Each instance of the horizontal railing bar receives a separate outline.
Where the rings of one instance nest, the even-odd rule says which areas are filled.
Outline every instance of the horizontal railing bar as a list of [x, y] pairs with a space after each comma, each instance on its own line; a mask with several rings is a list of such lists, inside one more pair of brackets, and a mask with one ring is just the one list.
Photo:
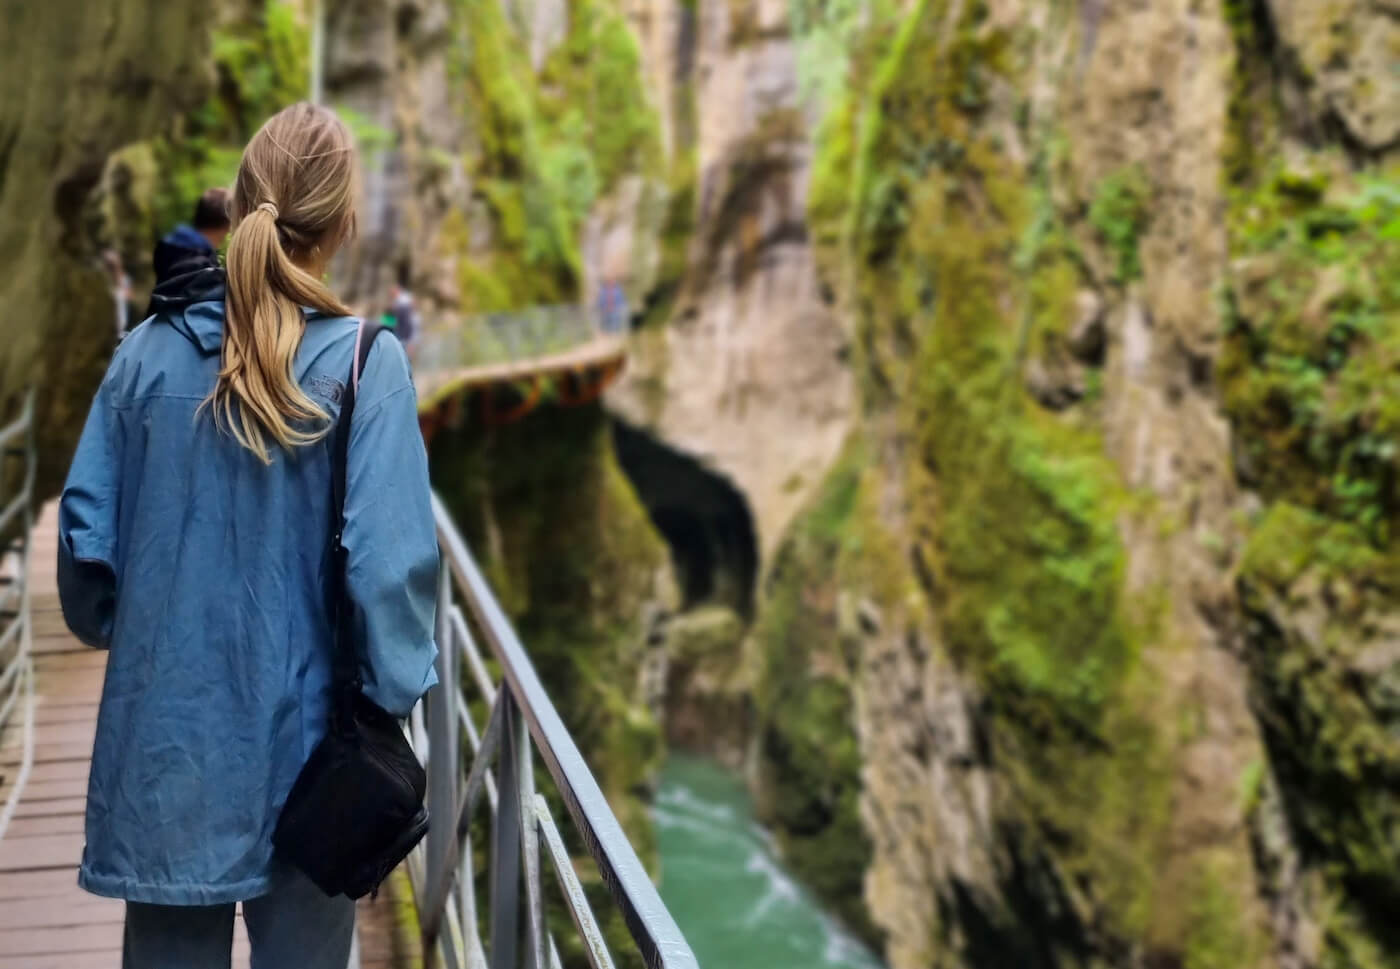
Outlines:
[[614, 969], [614, 965], [602, 934], [557, 828], [543, 796], [537, 794], [535, 798], [535, 811], [537, 822], [572, 919], [584, 943], [590, 964], [595, 969]]
[[653, 969], [698, 969], [697, 961], [655, 888], [542, 685], [527, 654], [454, 526], [439, 496], [433, 494], [432, 501], [444, 556], [472, 613], [502, 667], [503, 675], [522, 709], [538, 749], [573, 820], [622, 914], [646, 964]]
[[13, 519], [17, 518], [27, 507], [31, 498], [30, 489], [27, 484], [0, 514], [0, 534], [4, 533], [12, 523]]
[[[15, 678], [24, 666], [28, 654], [21, 649], [17, 649], [13, 659], [0, 674], [0, 690], [4, 690], [9, 686], [11, 679]], [[13, 633], [21, 628], [23, 624], [17, 620], [4, 635], [0, 637], [0, 650], [4, 650], [8, 645]]]
[[27, 399], [19, 417], [0, 430], [0, 450], [7, 448], [12, 441], [28, 432], [33, 415], [33, 402], [31, 394]]
[[[9, 691], [4, 703], [0, 705], [0, 729], [3, 729], [23, 692], [24, 683], [22, 679], [17, 678]], [[19, 670], [22, 664], [16, 664], [15, 669]], [[0, 684], [0, 693], [6, 688]]]

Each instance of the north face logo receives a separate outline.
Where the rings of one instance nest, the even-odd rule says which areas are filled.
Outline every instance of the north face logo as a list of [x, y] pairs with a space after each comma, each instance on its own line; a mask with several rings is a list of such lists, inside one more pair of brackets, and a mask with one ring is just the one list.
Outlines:
[[334, 404], [340, 404], [345, 387], [342, 382], [328, 375], [323, 374], [312, 377], [307, 384], [307, 390], [311, 395], [320, 397]]

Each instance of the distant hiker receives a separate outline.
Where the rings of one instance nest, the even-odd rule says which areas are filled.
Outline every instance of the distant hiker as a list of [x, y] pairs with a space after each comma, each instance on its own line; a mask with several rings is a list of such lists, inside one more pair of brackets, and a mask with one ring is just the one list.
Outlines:
[[403, 286], [397, 284], [392, 287], [388, 318], [388, 323], [406, 349], [411, 349], [417, 336], [418, 318], [412, 294]]
[[218, 251], [229, 234], [230, 222], [228, 211], [229, 191], [223, 188], [211, 188], [203, 193], [195, 207], [192, 223], [179, 225], [155, 246], [153, 261], [157, 286], [175, 276], [205, 268], [218, 266]]
[[[58, 590], [65, 620], [81, 641], [109, 650], [87, 791], [86, 840], [77, 881], [91, 893], [126, 900], [122, 969], [229, 969], [237, 902], [251, 945], [251, 964], [262, 969], [345, 969], [352, 946], [355, 904], [345, 893], [330, 897], [289, 859], [274, 853], [273, 834], [312, 754], [328, 736], [333, 701], [355, 705], [342, 724], [370, 749], [362, 716], [393, 725], [433, 686], [438, 557], [427, 462], [407, 360], [396, 340], [375, 338], [322, 281], [331, 257], [353, 233], [356, 157], [350, 131], [329, 109], [304, 103], [287, 108], [259, 129], [242, 156], [232, 199], [227, 267], [184, 272], [156, 289], [156, 314], [124, 340], [96, 393], [59, 505]], [[348, 795], [327, 830], [364, 816], [363, 805]], [[342, 429], [336, 421], [351, 400], [353, 415]], [[336, 695], [337, 665], [347, 678]]]
[[621, 283], [611, 279], [603, 282], [600, 286], [598, 294], [598, 310], [601, 327], [604, 333], [616, 333], [625, 330], [629, 314], [625, 292]]

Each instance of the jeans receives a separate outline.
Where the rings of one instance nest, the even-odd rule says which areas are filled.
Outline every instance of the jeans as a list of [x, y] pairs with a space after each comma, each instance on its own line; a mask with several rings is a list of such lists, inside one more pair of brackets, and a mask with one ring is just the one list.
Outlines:
[[[250, 944], [252, 969], [346, 969], [354, 932], [354, 902], [343, 896], [328, 898], [306, 878], [300, 874], [268, 895], [242, 902]], [[234, 903], [209, 906], [172, 906], [127, 902], [122, 969], [230, 969], [235, 907]]]

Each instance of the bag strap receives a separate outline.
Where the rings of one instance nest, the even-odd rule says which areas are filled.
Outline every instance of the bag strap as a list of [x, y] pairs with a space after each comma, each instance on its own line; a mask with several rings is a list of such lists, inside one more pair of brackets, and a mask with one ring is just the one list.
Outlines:
[[331, 710], [332, 730], [338, 725], [348, 730], [352, 722], [354, 702], [363, 686], [351, 628], [351, 611], [345, 587], [348, 553], [343, 544], [347, 482], [349, 441], [360, 378], [375, 340], [384, 329], [379, 323], [361, 322], [358, 329], [351, 370], [343, 392], [340, 411], [332, 433], [331, 450], [332, 522], [332, 563], [330, 579], [330, 610], [334, 635], [333, 678], [335, 695]]

